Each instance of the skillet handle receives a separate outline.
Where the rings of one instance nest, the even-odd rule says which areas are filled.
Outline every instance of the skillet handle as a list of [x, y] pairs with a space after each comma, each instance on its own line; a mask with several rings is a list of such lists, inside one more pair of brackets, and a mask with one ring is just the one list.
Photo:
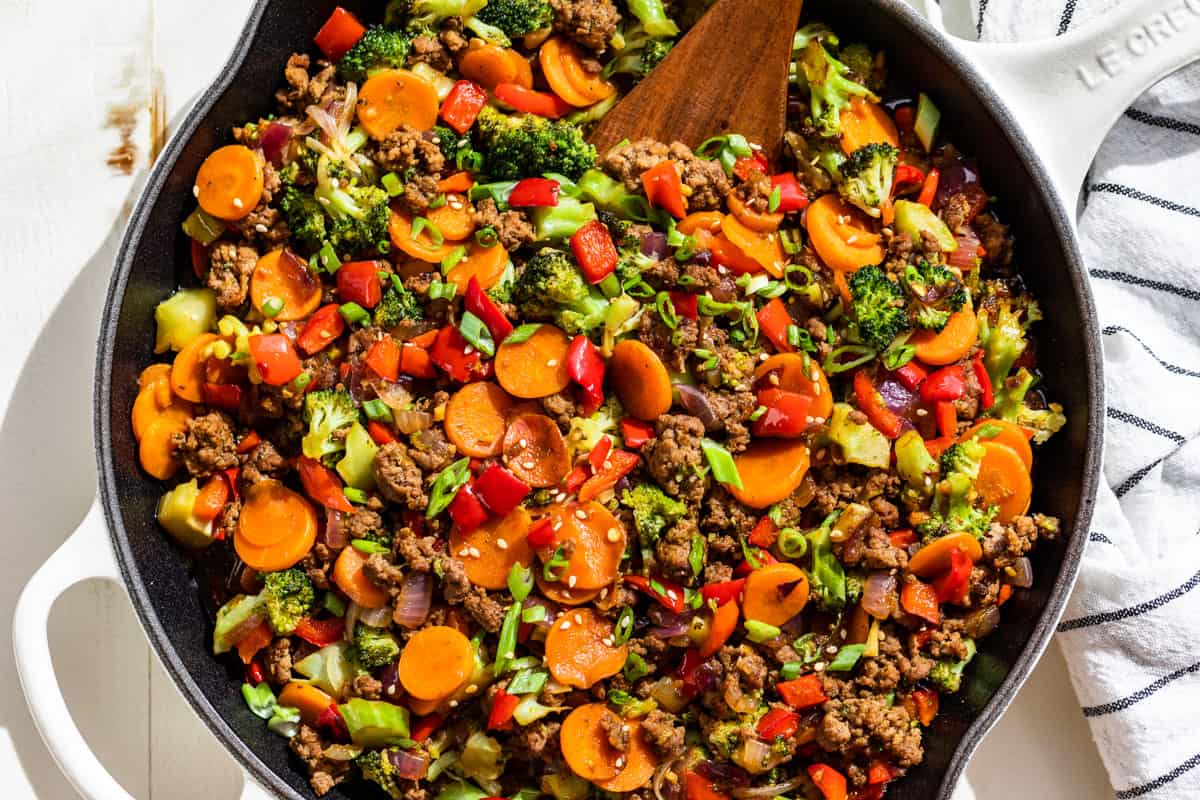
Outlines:
[[[979, 70], [1006, 103], [1046, 167], [1071, 219], [1086, 174], [1107, 133], [1132, 102], [1159, 80], [1200, 58], [1200, 0], [1127, 0], [1102, 16], [1059, 37], [1018, 43], [984, 43], [949, 37], [953, 44]], [[932, 0], [914, 2], [935, 25], [942, 28], [940, 7]]]
[[[24, 587], [16, 605], [13, 628], [13, 647], [17, 671], [33, 720], [62, 772], [85, 800], [132, 800], [131, 796], [112, 776], [95, 756], [73, 720], [56, 678], [49, 646], [47, 626], [54, 603], [69, 588], [85, 580], [102, 579], [124, 586], [109, 543], [105, 518], [100, 501], [96, 499], [78, 528], [38, 570]], [[266, 800], [272, 796], [246, 776], [241, 800]]]

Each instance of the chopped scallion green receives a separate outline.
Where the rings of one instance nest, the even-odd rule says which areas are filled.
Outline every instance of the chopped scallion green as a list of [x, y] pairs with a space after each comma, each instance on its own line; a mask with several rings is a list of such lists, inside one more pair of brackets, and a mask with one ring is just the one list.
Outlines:
[[740, 489], [744, 487], [732, 456], [723, 446], [712, 440], [705, 437], [701, 439], [701, 448], [712, 471], [712, 475], [719, 482]]

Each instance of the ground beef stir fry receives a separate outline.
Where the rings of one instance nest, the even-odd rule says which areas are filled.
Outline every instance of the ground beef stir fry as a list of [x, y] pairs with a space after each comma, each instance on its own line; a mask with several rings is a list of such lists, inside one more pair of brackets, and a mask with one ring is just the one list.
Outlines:
[[1042, 314], [1014, 272], [1012, 240], [979, 177], [988, 172], [946, 142], [931, 98], [911, 99], [886, 82], [886, 57], [812, 22], [799, 31], [785, 157], [776, 165], [736, 133], [691, 145], [635, 138], [599, 154], [584, 139], [586, 128], [655, 65], [706, 5], [644, 0], [410, 0], [367, 26], [339, 8], [308, 51], [286, 61], [273, 115], [244, 123], [196, 174], [196, 210], [185, 221], [195, 275], [156, 308], [160, 362], [145, 369], [131, 417], [144, 471], [166, 483], [157, 519], [182, 547], [234, 561], [213, 627], [215, 655], [245, 670], [245, 701], [289, 746], [319, 797], [336, 785], [407, 800], [513, 797], [582, 800], [600, 791], [647, 800], [713, 800], [761, 796], [871, 800], [923, 759], [923, 736], [940, 706], [972, 681], [972, 660], [1012, 596], [1033, 584], [1029, 553], [1059, 522], [1031, 511], [1033, 449], [1065, 424], [1060, 408], [1042, 395], [1030, 327]]

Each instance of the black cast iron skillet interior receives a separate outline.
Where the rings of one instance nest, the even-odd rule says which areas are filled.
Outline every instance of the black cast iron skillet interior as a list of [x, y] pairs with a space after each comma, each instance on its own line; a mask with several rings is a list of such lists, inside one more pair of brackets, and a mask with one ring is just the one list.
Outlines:
[[[1039, 353], [1049, 392], [1065, 406], [1069, 426], [1038, 453], [1033, 508], [1062, 517], [1064, 534], [1057, 542], [1039, 545], [1033, 557], [1036, 585], [1006, 605], [1001, 629], [984, 641], [963, 693], [942, 702], [942, 710], [926, 737], [926, 761], [888, 791], [893, 800], [946, 800], [973, 749], [1010, 701], [1043, 650], [1066, 601], [1086, 538], [1099, 470], [1101, 398], [1099, 332], [1069, 223], [1049, 197], [1049, 184], [1011, 120], [985, 84], [899, 0], [807, 0], [804, 19], [827, 21], [848, 40], [862, 40], [887, 50], [891, 71], [930, 94], [941, 108], [949, 139], [979, 162], [987, 190], [1001, 199], [1001, 211], [1016, 235], [1018, 263], [1047, 313], [1039, 328]], [[259, 0], [230, 62], [216, 84], [202, 96], [158, 162], [134, 212], [115, 266], [98, 348], [95, 419], [102, 496], [116, 553], [135, 607], [156, 651], [199, 716], [261, 783], [287, 798], [311, 798], [306, 778], [281, 739], [248, 711], [238, 690], [242, 676], [224, 670], [211, 654], [205, 594], [184, 553], [174, 547], [153, 521], [161, 486], [141, 473], [129, 420], [139, 371], [154, 359], [153, 307], [181, 282], [191, 283], [187, 243], [179, 225], [195, 205], [191, 189], [199, 164], [214, 148], [228, 142], [232, 125], [270, 113], [288, 54], [305, 49], [336, 4], [333, 0]], [[341, 4], [369, 19], [383, 4], [364, 0], [341, 0]], [[372, 797], [370, 791], [340, 787], [331, 797]]]

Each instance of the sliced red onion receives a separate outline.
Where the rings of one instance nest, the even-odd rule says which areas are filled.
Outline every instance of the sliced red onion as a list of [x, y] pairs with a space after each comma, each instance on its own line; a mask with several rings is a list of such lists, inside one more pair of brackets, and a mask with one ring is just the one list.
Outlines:
[[439, 434], [433, 431], [427, 429], [423, 429], [416, 432], [413, 438], [413, 444], [419, 450], [427, 451], [436, 448], [442, 441]]
[[[712, 252], [707, 249], [701, 249], [694, 253], [691, 260], [695, 263], [705, 266], [708, 266], [712, 260]], [[718, 299], [715, 295], [714, 295], [714, 299]]]
[[917, 397], [902, 384], [890, 375], [886, 375], [878, 384], [878, 390], [889, 410], [901, 416], [906, 416], [910, 410], [917, 401]]
[[743, 770], [730, 762], [724, 761], [703, 760], [697, 763], [694, 768], [696, 772], [714, 783], [724, 786], [740, 787], [748, 785], [750, 781], [749, 775]]
[[[777, 759], [778, 754], [773, 753], [772, 746], [756, 738], [745, 738], [732, 754], [732, 760], [748, 771], [754, 773], [761, 773], [768, 770], [773, 760]], [[749, 788], [735, 790], [740, 792], [753, 791]], [[726, 696], [730, 694], [727, 689]], [[758, 704], [754, 704], [753, 709]]]
[[978, 258], [978, 250], [981, 244], [980, 240], [972, 230], [964, 234], [956, 236], [957, 249], [947, 256], [947, 265], [963, 270], [975, 269]]
[[385, 628], [389, 626], [391, 617], [391, 609], [386, 606], [370, 609], [364, 609], [360, 615], [360, 622], [373, 628]]
[[969, 187], [979, 188], [980, 178], [977, 166], [973, 160], [959, 156], [941, 167], [934, 203], [934, 209], [941, 208], [951, 196], [969, 191]]
[[1008, 583], [1017, 588], [1028, 588], [1032, 587], [1034, 579], [1033, 571], [1031, 562], [1028, 557], [1021, 557], [1015, 561], [1012, 568], [1013, 572], [1007, 579]]
[[[739, 681], [728, 681], [725, 686], [724, 699], [729, 708], [738, 713], [750, 713], [758, 708], [758, 698], [752, 693], [743, 692]], [[771, 752], [768, 747], [767, 756]]]
[[882, 620], [890, 618], [897, 606], [897, 575], [884, 571], [870, 573], [864, 585], [862, 599], [862, 605], [864, 610], [873, 617]]
[[339, 551], [349, 544], [349, 537], [345, 530], [344, 523], [344, 513], [336, 510], [326, 509], [326, 522], [321, 537], [324, 544], [331, 550]]
[[963, 631], [969, 637], [977, 640], [987, 636], [997, 628], [1001, 619], [1001, 612], [998, 606], [992, 605], [972, 612], [965, 617], [963, 623]]
[[693, 386], [685, 384], [677, 384], [676, 388], [679, 394], [681, 403], [688, 412], [699, 419], [704, 425], [707, 430], [715, 430], [721, 426], [721, 422], [717, 417], [708, 399], [700, 390]]
[[370, 399], [370, 391], [366, 384], [370, 379], [367, 370], [360, 357], [352, 355], [347, 362], [351, 365], [345, 381], [345, 386], [355, 400], [360, 403]]
[[392, 618], [396, 624], [409, 629], [414, 629], [423, 625], [430, 611], [433, 588], [433, 578], [429, 573], [413, 571], [404, 577], [400, 591], [396, 599]]
[[641, 253], [646, 256], [661, 259], [665, 258], [668, 252], [667, 235], [662, 232], [652, 231], [643, 235], [641, 246]]
[[268, 124], [261, 134], [259, 140], [265, 157], [276, 167], [281, 166], [283, 162], [283, 155], [290, 141], [292, 134], [291, 127], [282, 123], [273, 121]]
[[399, 748], [389, 748], [388, 757], [394, 767], [399, 778], [407, 780], [420, 780], [425, 776], [429, 762], [428, 758]]
[[387, 406], [395, 411], [404, 411], [408, 409], [413, 399], [413, 395], [404, 384], [397, 382], [390, 382], [377, 388], [377, 395]]
[[381, 684], [381, 699], [399, 705], [405, 699], [405, 695], [400, 686], [398, 675], [398, 662], [385, 665], [379, 669], [378, 678]]
[[394, 417], [397, 428], [401, 433], [409, 434], [429, 429], [433, 423], [433, 418], [432, 414], [422, 411], [405, 410], [395, 412]]
[[804, 784], [807, 780], [803, 775], [799, 775], [789, 780], [781, 783], [771, 785], [750, 787], [740, 787], [732, 790], [731, 795], [737, 798], [768, 798], [785, 795]]
[[344, 616], [344, 640], [349, 641], [353, 641], [355, 627], [363, 610], [356, 602], [352, 601], [348, 603], [346, 612]]

